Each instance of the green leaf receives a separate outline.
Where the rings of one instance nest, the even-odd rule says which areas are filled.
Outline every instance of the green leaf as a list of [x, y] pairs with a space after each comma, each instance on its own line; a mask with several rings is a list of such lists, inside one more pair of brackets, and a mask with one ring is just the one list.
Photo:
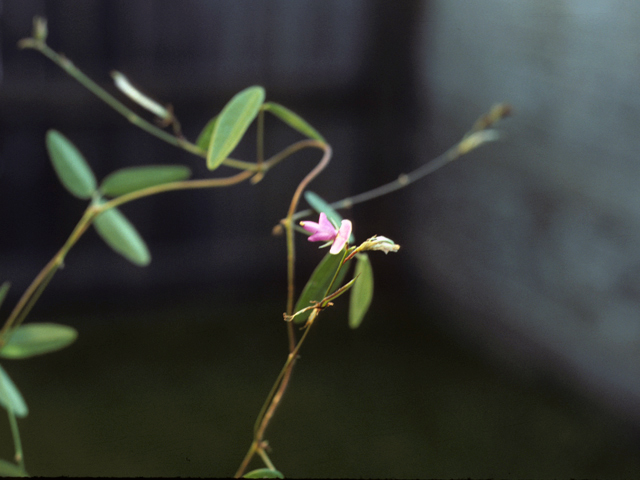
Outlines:
[[81, 153], [66, 137], [56, 130], [49, 130], [46, 134], [46, 146], [55, 171], [64, 187], [72, 194], [82, 199], [87, 199], [91, 197], [96, 189], [96, 179], [91, 169]]
[[71, 327], [52, 323], [29, 323], [31, 324], [21, 325], [12, 332], [8, 342], [0, 349], [0, 357], [11, 359], [19, 359], [26, 358], [59, 350], [73, 343], [77, 337], [77, 331]]
[[314, 192], [310, 191], [304, 191], [304, 197], [308, 204], [318, 213], [324, 212], [327, 217], [336, 227], [339, 226], [343, 218], [331, 205]]
[[213, 131], [218, 121], [219, 115], [216, 115], [207, 123], [201, 132], [196, 141], [196, 145], [202, 150], [207, 151], [208, 149]]
[[94, 225], [98, 233], [109, 246], [115, 251], [120, 254], [133, 263], [140, 266], [145, 266], [150, 263], [151, 257], [148, 249], [144, 241], [135, 228], [123, 214], [116, 208], [112, 208], [103, 212], [96, 217], [94, 221]]
[[349, 311], [349, 326], [353, 329], [357, 328], [361, 323], [371, 304], [373, 297], [373, 273], [370, 261], [368, 257], [365, 253], [356, 254], [356, 265], [354, 273], [356, 280], [351, 293]]
[[[308, 204], [318, 213], [324, 213], [331, 222], [337, 227], [339, 227], [343, 219], [343, 217], [327, 202], [314, 192], [310, 191], [305, 191], [304, 196]], [[351, 244], [355, 243], [355, 238], [352, 232], [349, 239], [349, 243]]]
[[1, 306], [7, 294], [10, 287], [10, 282], [6, 281], [0, 286], [0, 306]]
[[287, 108], [279, 104], [271, 102], [264, 103], [264, 109], [270, 112], [292, 128], [296, 130], [308, 138], [318, 140], [324, 143], [326, 143], [325, 139], [310, 125], [298, 115]]
[[270, 478], [276, 478], [283, 479], [285, 478], [283, 474], [277, 470], [266, 468], [260, 468], [247, 473], [242, 477], [245, 478], [255, 479]]
[[[294, 313], [312, 305], [312, 301], [318, 302], [322, 300], [343, 258], [342, 254], [333, 255], [328, 252], [315, 269], [303, 290], [295, 306]], [[349, 268], [350, 260], [339, 272], [333, 287], [331, 291], [335, 291], [340, 285]], [[294, 323], [305, 323], [312, 311], [310, 310], [294, 317]]]
[[123, 168], [108, 175], [100, 185], [100, 189], [103, 194], [115, 197], [146, 188], [171, 182], [183, 180], [187, 178], [192, 174], [188, 167], [180, 165], [151, 165], [147, 166]]
[[17, 388], [4, 369], [0, 365], [0, 403], [5, 409], [10, 410], [18, 417], [26, 417], [28, 414], [28, 408], [22, 396]]
[[0, 459], [0, 476], [13, 477], [24, 477], [28, 476], [26, 472], [19, 466], [13, 463]]
[[233, 97], [222, 110], [214, 127], [207, 153], [207, 167], [211, 170], [218, 168], [221, 164], [237, 146], [251, 123], [256, 117], [265, 98], [265, 89], [259, 86], [252, 86], [240, 92]]

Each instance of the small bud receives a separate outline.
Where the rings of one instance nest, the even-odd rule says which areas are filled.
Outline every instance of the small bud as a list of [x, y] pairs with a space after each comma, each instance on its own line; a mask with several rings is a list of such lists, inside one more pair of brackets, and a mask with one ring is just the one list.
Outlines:
[[359, 251], [367, 251], [365, 250], [381, 251], [386, 254], [390, 252], [396, 252], [400, 249], [400, 245], [396, 244], [393, 240], [383, 236], [374, 236], [369, 239], [362, 244], [356, 249]]
[[506, 103], [500, 103], [493, 106], [488, 115], [491, 122], [491, 125], [504, 118], [513, 114], [513, 109], [511, 105]]
[[282, 225], [283, 224], [278, 224], [274, 226], [272, 230], [272, 235], [276, 236], [280, 236], [284, 233], [284, 229]]
[[48, 34], [47, 21], [44, 17], [35, 16], [33, 20], [33, 32], [32, 34], [33, 38], [41, 42], [45, 42]]

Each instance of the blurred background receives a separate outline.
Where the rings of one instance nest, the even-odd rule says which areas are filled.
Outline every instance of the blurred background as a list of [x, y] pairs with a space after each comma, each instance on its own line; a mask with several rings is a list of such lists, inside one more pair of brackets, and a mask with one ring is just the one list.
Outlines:
[[[99, 178], [122, 166], [179, 163], [189, 165], [197, 176], [210, 176], [202, 161], [135, 129], [36, 51], [17, 51], [16, 41], [29, 35], [34, 14], [49, 19], [48, 44], [113, 93], [109, 72], [116, 68], [157, 100], [172, 104], [188, 139], [193, 139], [233, 94], [252, 84], [264, 85], [268, 99], [288, 106], [316, 127], [334, 147], [334, 161], [309, 188], [331, 201], [376, 187], [414, 169], [455, 143], [478, 117], [498, 101], [510, 101], [517, 114], [501, 126], [505, 140], [479, 150], [405, 190], [354, 208], [349, 212], [358, 240], [379, 233], [403, 245], [399, 254], [371, 256], [377, 286], [372, 310], [358, 331], [347, 329], [345, 304], [325, 314], [306, 345], [285, 400], [268, 433], [276, 466], [292, 477], [630, 477], [640, 474], [640, 201], [640, 165], [636, 160], [640, 145], [640, 5], [632, 1], [437, 1], [341, 0], [127, 1], [5, 0], [0, 3], [1, 47], [0, 120], [0, 279], [13, 282], [3, 315], [65, 240], [86, 206], [61, 188], [45, 154], [44, 135], [48, 128], [59, 129], [81, 149]], [[92, 230], [78, 243], [32, 313], [29, 321], [52, 321], [73, 325], [81, 335], [73, 347], [46, 357], [3, 364], [22, 391], [32, 412], [21, 424], [28, 471], [33, 475], [228, 476], [234, 472], [248, 447], [255, 417], [286, 356], [286, 335], [281, 316], [286, 302], [284, 238], [271, 236], [271, 228], [284, 216], [294, 187], [319, 159], [318, 152], [303, 152], [271, 171], [261, 183], [218, 190], [169, 193], [122, 207], [149, 245], [154, 260], [148, 268], [136, 268], [107, 248]], [[273, 154], [300, 137], [268, 117], [266, 151]], [[298, 279], [303, 283], [321, 256], [315, 246], [298, 240]], [[8, 460], [13, 454], [8, 425], [0, 424], [0, 455]], [[233, 157], [253, 160], [252, 131]]]

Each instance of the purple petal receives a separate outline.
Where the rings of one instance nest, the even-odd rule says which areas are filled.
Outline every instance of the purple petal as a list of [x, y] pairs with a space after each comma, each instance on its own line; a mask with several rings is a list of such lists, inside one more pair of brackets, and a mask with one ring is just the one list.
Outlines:
[[320, 230], [320, 226], [318, 223], [309, 221], [301, 221], [300, 224], [305, 230], [309, 232], [314, 233]]
[[319, 216], [319, 223], [321, 227], [321, 228], [325, 229], [328, 231], [337, 232], [336, 228], [333, 225], [328, 219], [325, 213], [321, 212]]
[[320, 213], [319, 223], [308, 221], [303, 221], [299, 223], [304, 229], [312, 234], [307, 240], [313, 242], [320, 241], [329, 241], [334, 239], [338, 233], [324, 213]]
[[326, 242], [334, 239], [336, 235], [335, 231], [331, 232], [318, 232], [308, 237], [308, 241], [313, 242], [322, 241]]

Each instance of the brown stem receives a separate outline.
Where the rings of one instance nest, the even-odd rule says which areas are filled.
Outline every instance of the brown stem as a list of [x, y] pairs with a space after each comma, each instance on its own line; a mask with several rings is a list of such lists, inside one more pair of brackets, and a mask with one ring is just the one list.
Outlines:
[[[297, 355], [310, 329], [310, 324], [296, 345], [292, 323], [288, 322], [288, 329], [290, 353], [284, 366], [277, 378], [258, 417], [254, 431], [254, 437], [248, 452], [235, 475], [237, 479], [242, 475], [253, 457], [261, 448], [265, 431], [274, 415], [288, 386]], [[294, 192], [286, 218], [283, 223], [286, 230], [288, 271], [287, 315], [293, 315], [294, 283], [294, 268], [295, 256], [292, 218], [302, 193], [307, 186], [327, 165], [331, 159], [332, 149], [328, 144], [315, 140], [305, 140], [296, 144], [282, 152], [283, 158], [303, 147], [315, 147], [324, 151], [322, 159], [303, 179]], [[273, 164], [280, 160], [280, 156], [277, 157]], [[265, 162], [270, 167], [269, 162]]]
[[288, 286], [287, 309], [287, 314], [291, 315], [293, 313], [294, 299], [294, 281], [295, 277], [294, 272], [295, 253], [293, 237], [294, 232], [292, 218], [294, 214], [302, 193], [307, 186], [328, 164], [331, 158], [332, 150], [328, 144], [317, 141], [310, 141], [307, 146], [314, 146], [323, 150], [324, 154], [321, 160], [315, 168], [308, 173], [300, 183], [293, 195], [285, 222], [287, 238], [288, 256]]

